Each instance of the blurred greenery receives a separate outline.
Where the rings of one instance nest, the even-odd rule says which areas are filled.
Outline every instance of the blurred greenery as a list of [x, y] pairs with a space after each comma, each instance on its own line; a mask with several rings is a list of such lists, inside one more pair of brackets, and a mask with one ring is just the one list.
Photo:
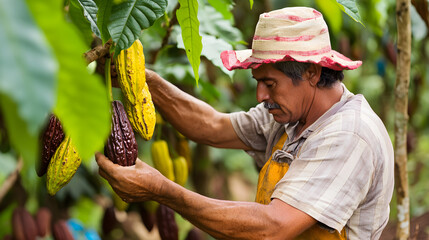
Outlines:
[[[33, 1], [24, 2], [8, 0], [0, 2], [0, 48], [4, 54], [10, 45], [25, 51], [12, 52], [16, 59], [24, 59], [36, 64], [20, 64], [18, 71], [12, 68], [8, 57], [0, 57], [0, 172], [0, 190], [16, 166], [17, 160], [22, 155], [24, 166], [16, 183], [0, 202], [0, 238], [11, 233], [10, 221], [13, 209], [22, 204], [33, 214], [42, 206], [50, 206], [57, 218], [76, 219], [88, 228], [93, 228], [102, 236], [101, 222], [106, 208], [113, 205], [114, 194], [107, 184], [99, 175], [92, 153], [102, 148], [108, 128], [107, 91], [102, 82], [103, 77], [94, 72], [95, 62], [87, 68], [81, 57], [83, 53], [93, 47], [95, 24], [93, 14], [89, 22], [84, 11], [92, 1], [66, 1], [41, 3]], [[337, 7], [335, 1], [307, 0], [257, 0], [253, 1], [211, 0], [198, 0], [199, 33], [202, 38], [201, 63], [198, 71], [199, 81], [197, 86], [193, 69], [188, 60], [182, 38], [182, 29], [174, 19], [178, 0], [169, 0], [163, 16], [154, 21], [153, 25], [136, 35], [143, 43], [147, 66], [183, 90], [212, 105], [215, 109], [225, 112], [245, 111], [256, 105], [256, 81], [251, 78], [250, 70], [227, 71], [221, 64], [219, 56], [221, 51], [229, 49], [245, 49], [251, 46], [254, 29], [260, 13], [288, 6], [307, 6], [316, 8], [323, 13], [329, 26], [332, 48], [352, 59], [360, 59], [364, 64], [356, 70], [344, 72], [345, 76], [344, 84], [354, 93], [364, 95], [370, 104], [386, 125], [393, 142], [394, 118], [394, 92], [396, 77], [396, 0], [369, 0], [349, 1], [356, 4], [363, 24], [358, 23]], [[429, 61], [428, 27], [412, 5], [412, 56], [409, 97], [408, 156], [411, 216], [415, 217], [429, 211], [429, 114], [429, 72], [427, 68]], [[227, 199], [235, 197], [233, 186], [247, 186], [255, 190], [258, 176], [253, 160], [243, 151], [213, 148], [190, 142], [194, 165], [186, 187], [212, 197]], [[41, 116], [45, 117], [49, 110], [58, 114], [65, 122], [65, 129], [77, 137], [85, 159], [70, 183], [52, 197], [46, 194], [46, 177], [38, 178], [34, 170], [37, 157], [37, 135], [31, 133], [31, 129], [42, 130]], [[19, 83], [20, 88], [27, 85], [25, 103], [42, 105], [48, 99], [45, 107], [36, 107], [35, 116], [39, 120], [29, 123], [28, 116], [20, 115], [18, 104], [22, 107], [23, 102], [18, 101], [12, 90]], [[107, 1], [95, 1], [100, 10], [97, 25], [105, 43], [110, 36], [107, 28], [111, 5], [105, 5]], [[154, 140], [146, 141], [138, 137], [139, 158], [151, 165], [150, 146]], [[154, 137], [168, 140], [173, 155], [176, 136], [173, 128], [167, 124]], [[191, 225], [179, 216], [175, 216], [180, 228], [180, 239], [184, 239]], [[26, 21], [22, 23], [12, 15], [1, 14], [11, 7], [24, 15]], [[394, 198], [391, 203], [391, 222], [396, 221], [396, 203]], [[18, 37], [32, 44], [24, 47], [11, 40]], [[113, 89], [114, 99], [121, 99], [121, 90]], [[48, 83], [53, 77], [57, 85], [53, 91], [45, 90], [53, 87]], [[24, 24], [31, 30], [15, 29], [18, 23]], [[237, 175], [241, 178], [241, 185], [231, 184]], [[137, 206], [131, 204], [126, 211], [136, 212]], [[117, 231], [111, 235], [132, 237]], [[254, 196], [243, 194], [248, 201], [253, 201]], [[127, 4], [122, 1], [115, 1], [112, 5]], [[5, 27], [14, 30], [4, 35]], [[40, 75], [34, 75], [31, 71], [42, 71]], [[55, 100], [48, 94], [54, 91]], [[54, 72], [55, 66], [59, 67], [59, 73]], [[22, 54], [33, 50], [32, 55]], [[3, 36], [14, 36], [10, 40]]]

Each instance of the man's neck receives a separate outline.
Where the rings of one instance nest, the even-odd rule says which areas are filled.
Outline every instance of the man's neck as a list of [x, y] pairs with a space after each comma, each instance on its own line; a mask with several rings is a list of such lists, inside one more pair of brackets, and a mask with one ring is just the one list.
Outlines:
[[294, 138], [298, 138], [304, 130], [310, 126], [326, 112], [336, 103], [340, 101], [342, 95], [344, 90], [340, 82], [336, 82], [332, 87], [328, 88], [319, 88], [315, 91], [314, 100], [312, 100], [312, 104], [307, 115], [305, 119], [301, 120], [296, 126], [295, 131]]

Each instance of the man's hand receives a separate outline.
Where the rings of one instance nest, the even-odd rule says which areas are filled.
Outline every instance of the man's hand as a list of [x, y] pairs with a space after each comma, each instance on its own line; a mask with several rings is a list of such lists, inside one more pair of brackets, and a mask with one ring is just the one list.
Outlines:
[[136, 160], [136, 164], [133, 166], [125, 167], [115, 164], [104, 155], [100, 153], [96, 153], [95, 156], [97, 163], [99, 166], [99, 174], [109, 182], [115, 192], [126, 202], [137, 202], [155, 199], [163, 183], [166, 179], [161, 173], [139, 159]]

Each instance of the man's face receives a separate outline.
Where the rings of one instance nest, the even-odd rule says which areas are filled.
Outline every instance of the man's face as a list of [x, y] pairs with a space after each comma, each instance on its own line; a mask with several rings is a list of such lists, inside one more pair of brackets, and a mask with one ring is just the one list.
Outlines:
[[253, 76], [257, 81], [257, 98], [258, 102], [264, 102], [266, 107], [268, 107], [269, 113], [272, 114], [275, 120], [280, 123], [293, 123], [302, 119], [311, 104], [311, 99], [313, 95], [314, 87], [311, 87], [304, 74], [303, 81], [299, 81], [299, 85], [294, 85], [291, 78], [288, 77], [283, 73], [272, 66], [272, 64], [264, 64], [256, 69], [252, 69]]

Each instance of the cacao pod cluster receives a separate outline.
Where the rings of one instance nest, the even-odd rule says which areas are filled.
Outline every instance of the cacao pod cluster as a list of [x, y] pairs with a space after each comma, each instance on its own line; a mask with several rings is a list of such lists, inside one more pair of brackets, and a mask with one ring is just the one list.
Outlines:
[[17, 240], [29, 240], [44, 239], [65, 240], [73, 240], [72, 234], [65, 221], [61, 219], [54, 221], [50, 209], [46, 207], [39, 208], [34, 216], [26, 209], [23, 207], [18, 207], [13, 210], [12, 216], [12, 239]]
[[134, 130], [145, 140], [150, 140], [153, 134], [156, 122], [156, 114], [155, 109], [146, 79], [145, 70], [145, 59], [141, 42], [137, 39], [129, 48], [121, 51], [114, 60], [118, 77], [118, 83], [124, 96], [125, 96], [124, 105], [127, 115]]
[[43, 176], [46, 172], [47, 176], [46, 186], [49, 194], [54, 195], [71, 180], [81, 163], [81, 159], [72, 142], [71, 138], [64, 133], [62, 126], [58, 118], [52, 114], [49, 119], [49, 122], [42, 134], [41, 146], [41, 154], [38, 165], [36, 170], [39, 177]]
[[165, 176], [169, 179], [183, 186], [185, 185], [188, 178], [188, 165], [186, 159], [182, 156], [178, 156], [173, 159], [171, 159], [169, 151], [167, 142], [164, 140], [158, 140], [153, 142], [151, 148], [152, 160], [155, 168], [159, 171]]

